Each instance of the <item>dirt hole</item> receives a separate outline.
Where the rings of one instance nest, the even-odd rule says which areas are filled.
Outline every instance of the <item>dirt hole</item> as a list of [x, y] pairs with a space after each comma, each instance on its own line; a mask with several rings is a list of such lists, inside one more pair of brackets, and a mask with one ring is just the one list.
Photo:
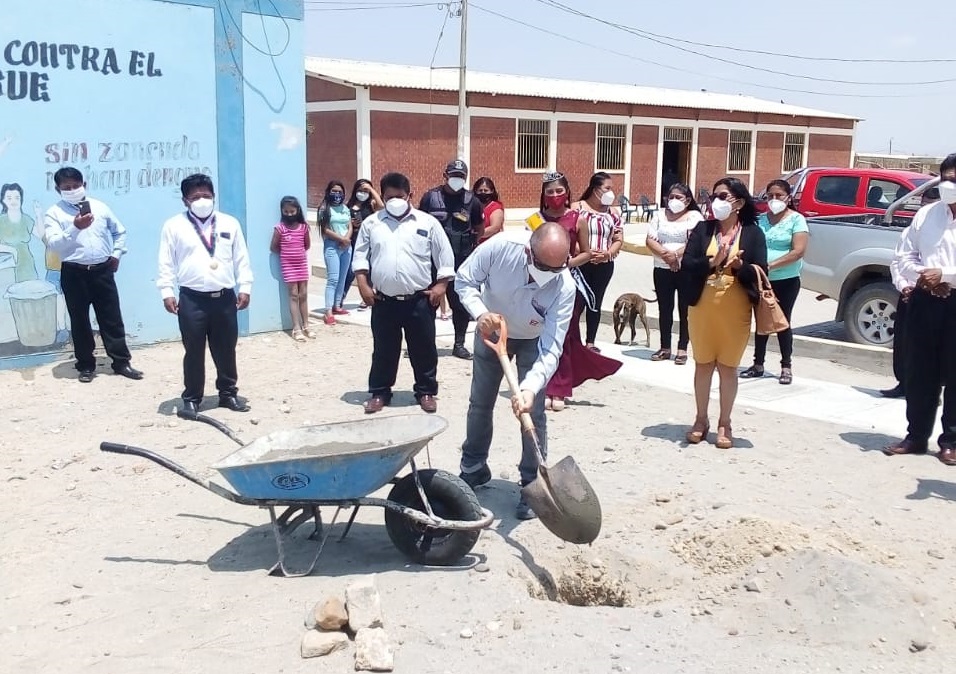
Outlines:
[[535, 571], [535, 580], [529, 582], [529, 593], [533, 598], [582, 607], [608, 606], [613, 607], [629, 607], [634, 605], [634, 600], [625, 575], [611, 570], [598, 561], [575, 557], [566, 561], [556, 575], [542, 568]]

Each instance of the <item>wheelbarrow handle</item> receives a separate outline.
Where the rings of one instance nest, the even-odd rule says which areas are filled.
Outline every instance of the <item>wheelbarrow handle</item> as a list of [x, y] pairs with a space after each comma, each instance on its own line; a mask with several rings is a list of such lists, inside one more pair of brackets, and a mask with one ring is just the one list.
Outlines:
[[[498, 331], [499, 336], [497, 342], [483, 336], [484, 343], [497, 354], [503, 372], [513, 397], [520, 397], [521, 393], [517, 373], [508, 353], [507, 348], [508, 335], [506, 322], [503, 316], [499, 316], [500, 324]], [[522, 430], [531, 437], [539, 463], [544, 464], [544, 459], [541, 453], [540, 446], [531, 415], [525, 412], [519, 416]]]
[[245, 444], [235, 433], [234, 431], [225, 424], [213, 418], [203, 414], [196, 414], [191, 420], [202, 422], [215, 428], [224, 434], [235, 442], [240, 446], [244, 446]]
[[203, 478], [175, 462], [147, 449], [111, 442], [101, 442], [100, 449], [104, 452], [129, 455], [147, 459], [220, 496], [236, 503], [247, 505], [256, 503], [252, 500], [247, 499]]

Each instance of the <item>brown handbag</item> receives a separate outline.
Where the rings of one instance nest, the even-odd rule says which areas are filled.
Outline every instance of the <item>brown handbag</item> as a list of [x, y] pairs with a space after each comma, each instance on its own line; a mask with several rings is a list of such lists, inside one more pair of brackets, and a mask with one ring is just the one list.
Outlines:
[[775, 295], [767, 275], [759, 265], [752, 265], [756, 275], [759, 298], [754, 308], [757, 335], [770, 335], [784, 331], [789, 327], [789, 323], [784, 314]]

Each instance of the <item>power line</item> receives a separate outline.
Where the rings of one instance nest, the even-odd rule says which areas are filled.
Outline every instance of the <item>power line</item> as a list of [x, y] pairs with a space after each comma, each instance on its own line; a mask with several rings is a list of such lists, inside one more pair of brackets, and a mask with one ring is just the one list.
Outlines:
[[847, 80], [788, 73], [783, 71], [760, 67], [708, 54], [692, 49], [672, 44], [645, 31], [606, 20], [568, 6], [554, 0], [534, 0], [539, 3], [578, 17], [587, 19], [651, 42], [683, 52], [723, 63], [756, 71], [790, 78], [821, 82], [862, 86], [910, 86], [935, 85], [956, 82], [956, 78], [950, 78], [930, 81], [874, 82]]
[[429, 69], [434, 68], [434, 64], [444, 33], [445, 28], [449, 17], [451, 13], [450, 9], [444, 13], [444, 17], [439, 32], [433, 52], [429, 65]]
[[910, 94], [869, 94], [835, 93], [789, 88], [763, 84], [708, 74], [658, 62], [608, 48], [602, 45], [584, 42], [573, 38], [526, 22], [486, 8], [471, 2], [470, 7], [501, 19], [559, 39], [638, 62], [674, 71], [745, 86], [768, 89], [790, 93], [796, 93], [832, 97], [876, 99], [920, 98], [946, 96], [951, 94], [941, 92]]
[[447, 2], [443, 3], [431, 2], [408, 2], [399, 4], [376, 2], [318, 2], [320, 1], [311, 2], [305, 0], [305, 11], [310, 12], [343, 12], [415, 8], [430, 7], [437, 7], [441, 8], [448, 4]]

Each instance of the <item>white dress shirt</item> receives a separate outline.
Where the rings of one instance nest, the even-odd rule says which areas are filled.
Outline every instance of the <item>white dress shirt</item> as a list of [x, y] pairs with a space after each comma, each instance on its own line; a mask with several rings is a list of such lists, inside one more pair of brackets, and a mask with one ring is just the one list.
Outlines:
[[47, 210], [44, 220], [44, 241], [47, 247], [57, 254], [63, 262], [90, 265], [103, 263], [111, 257], [120, 258], [126, 251], [126, 229], [113, 213], [109, 207], [99, 200], [88, 198], [90, 209], [94, 221], [84, 230], [77, 229], [73, 223], [75, 218], [79, 213], [79, 207], [62, 200]]
[[455, 289], [463, 305], [475, 319], [487, 311], [502, 315], [506, 321], [509, 337], [517, 339], [538, 339], [538, 358], [521, 383], [519, 388], [537, 393], [544, 388], [556, 371], [574, 308], [576, 288], [570, 273], [567, 269], [542, 287], [529, 278], [527, 249], [532, 234], [524, 229], [513, 232], [503, 232], [482, 243], [460, 266], [455, 277]]
[[[238, 287], [238, 293], [251, 294], [253, 278], [248, 252], [239, 222], [232, 216], [215, 211], [215, 244], [214, 258], [210, 255], [185, 211], [164, 222], [160, 238], [157, 285], [164, 299], [175, 297], [175, 287], [182, 287], [201, 292], [214, 292]], [[203, 234], [208, 238], [212, 228], [212, 217], [203, 226]]]
[[383, 209], [366, 218], [360, 227], [353, 255], [352, 268], [355, 273], [363, 271], [369, 272], [372, 286], [378, 292], [391, 297], [407, 295], [424, 290], [432, 285], [432, 262], [437, 269], [437, 279], [450, 279], [454, 277], [454, 257], [448, 238], [439, 222], [433, 216], [413, 208], [400, 221]]
[[891, 267], [891, 273], [894, 285], [900, 291], [907, 287], [915, 287], [921, 272], [927, 269], [942, 269], [942, 281], [951, 285], [956, 285], [956, 220], [949, 205], [942, 202], [936, 202], [922, 207], [915, 215], [911, 224], [902, 233]]

